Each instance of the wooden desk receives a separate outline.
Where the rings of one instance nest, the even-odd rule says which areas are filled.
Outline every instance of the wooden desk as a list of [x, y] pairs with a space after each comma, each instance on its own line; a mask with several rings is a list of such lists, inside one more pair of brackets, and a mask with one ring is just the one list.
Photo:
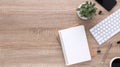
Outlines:
[[[76, 24], [81, 24], [85, 25], [88, 39], [89, 45], [92, 45], [95, 52], [95, 56], [93, 58], [92, 56], [92, 61], [74, 65], [70, 67], [88, 67], [91, 65], [93, 65], [97, 67], [109, 67], [109, 63], [112, 58], [116, 56], [120, 56], [120, 49], [119, 47], [115, 47], [111, 49], [104, 65], [99, 64], [102, 57], [105, 52], [107, 45], [108, 42], [106, 42], [103, 46], [99, 46], [91, 35], [89, 31], [89, 29], [102, 20], [110, 14], [117, 10], [119, 7], [120, 9], [120, 0], [116, 0], [118, 1], [118, 3], [112, 11], [108, 12], [103, 8], [100, 5], [96, 4], [99, 10], [102, 10], [104, 14], [102, 15], [98, 15], [93, 19], [89, 21], [84, 21], [79, 19], [76, 14], [76, 7], [80, 4], [86, 1], [84, 0], [0, 0], [0, 67], [66, 67], [64, 60], [63, 55], [61, 48], [61, 46], [57, 39], [58, 34], [57, 31], [61, 29], [72, 27], [78, 25]], [[120, 40], [120, 33], [108, 41], [115, 41]], [[102, 50], [102, 53], [100, 54], [96, 54], [96, 49], [97, 51], [98, 47]], [[90, 0], [94, 2], [96, 1], [92, 0]]]

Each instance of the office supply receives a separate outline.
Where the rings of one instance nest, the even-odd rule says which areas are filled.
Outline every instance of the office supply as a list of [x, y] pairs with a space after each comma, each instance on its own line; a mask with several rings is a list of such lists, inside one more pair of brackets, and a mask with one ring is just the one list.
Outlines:
[[110, 67], [120, 67], [120, 57], [114, 57], [110, 62]]
[[101, 52], [101, 50], [98, 50], [97, 53], [100, 54]]
[[90, 31], [93, 36], [98, 43], [100, 45], [107, 41], [109, 39], [116, 34], [119, 33], [120, 29], [120, 9], [118, 10], [112, 14], [102, 21], [96, 25], [94, 27], [90, 29]]
[[101, 50], [99, 48], [97, 51], [97, 54], [100, 54], [101, 52]]
[[73, 27], [71, 28], [58, 31], [59, 33], [59, 35], [60, 39], [63, 52], [65, 61], [66, 63], [66, 65], [71, 65], [77, 63], [88, 61], [92, 60], [91, 59], [91, 57], [89, 49], [86, 35], [85, 30], [83, 25], [75, 27]]
[[120, 44], [120, 41], [117, 41], [117, 44]]
[[109, 43], [108, 47], [102, 59], [101, 63], [102, 65], [105, 61], [108, 55], [108, 53], [112, 46], [112, 43]]
[[101, 9], [98, 13], [100, 16], [102, 13]]
[[117, 3], [116, 0], [96, 0], [97, 2], [107, 10], [110, 11], [116, 4]]

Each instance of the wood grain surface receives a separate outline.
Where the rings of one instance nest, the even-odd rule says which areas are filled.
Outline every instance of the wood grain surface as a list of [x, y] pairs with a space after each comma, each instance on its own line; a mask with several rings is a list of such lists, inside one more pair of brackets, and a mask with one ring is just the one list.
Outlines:
[[[81, 63], [70, 66], [68, 67], [109, 67], [109, 63], [112, 58], [118, 56], [120, 56], [120, 47], [117, 46], [113, 47], [112, 48], [109, 52], [109, 54], [105, 61], [105, 64], [100, 64], [100, 62], [107, 48], [108, 44], [109, 41], [112, 42], [116, 43], [117, 40], [120, 40], [120, 33], [116, 35], [104, 44], [103, 46], [99, 46], [94, 39], [90, 33], [89, 30], [91, 28], [109, 15], [115, 11], [120, 8], [120, 0], [116, 0], [118, 1], [116, 6], [109, 12], [107, 11], [97, 3], [93, 0], [88, 0], [94, 2], [95, 2], [98, 9], [98, 11], [100, 10], [104, 11], [103, 12], [102, 16], [97, 14], [93, 19], [88, 21], [84, 21], [78, 18], [78, 16], [76, 14], [76, 9], [78, 5], [86, 1], [87, 0], [0, 0], [0, 67], [67, 67], [65, 64], [63, 55], [60, 43], [59, 42], [57, 39], [58, 35], [58, 30], [59, 30], [71, 27], [82, 24], [85, 25], [86, 30], [89, 44], [90, 45], [92, 46], [95, 52], [95, 56], [93, 58], [92, 56], [92, 61], [83, 63]], [[102, 51], [101, 54], [97, 54], [96, 52], [98, 48]]]

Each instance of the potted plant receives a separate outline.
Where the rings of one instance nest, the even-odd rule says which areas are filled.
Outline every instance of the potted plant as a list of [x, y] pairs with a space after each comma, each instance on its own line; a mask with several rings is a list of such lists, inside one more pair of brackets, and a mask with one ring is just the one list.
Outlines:
[[79, 6], [77, 9], [77, 14], [81, 19], [86, 20], [92, 19], [96, 14], [97, 7], [96, 9], [95, 4], [95, 3], [90, 2], [86, 1], [87, 2], [80, 5]]

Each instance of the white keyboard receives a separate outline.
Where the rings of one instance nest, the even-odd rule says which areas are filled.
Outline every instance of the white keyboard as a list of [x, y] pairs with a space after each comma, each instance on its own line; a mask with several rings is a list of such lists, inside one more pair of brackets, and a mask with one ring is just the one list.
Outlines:
[[105, 42], [116, 34], [120, 32], [120, 9], [118, 10], [112, 14], [102, 21], [96, 25], [92, 28], [91, 27], [90, 31], [95, 39], [98, 43], [100, 45], [101, 45]]

